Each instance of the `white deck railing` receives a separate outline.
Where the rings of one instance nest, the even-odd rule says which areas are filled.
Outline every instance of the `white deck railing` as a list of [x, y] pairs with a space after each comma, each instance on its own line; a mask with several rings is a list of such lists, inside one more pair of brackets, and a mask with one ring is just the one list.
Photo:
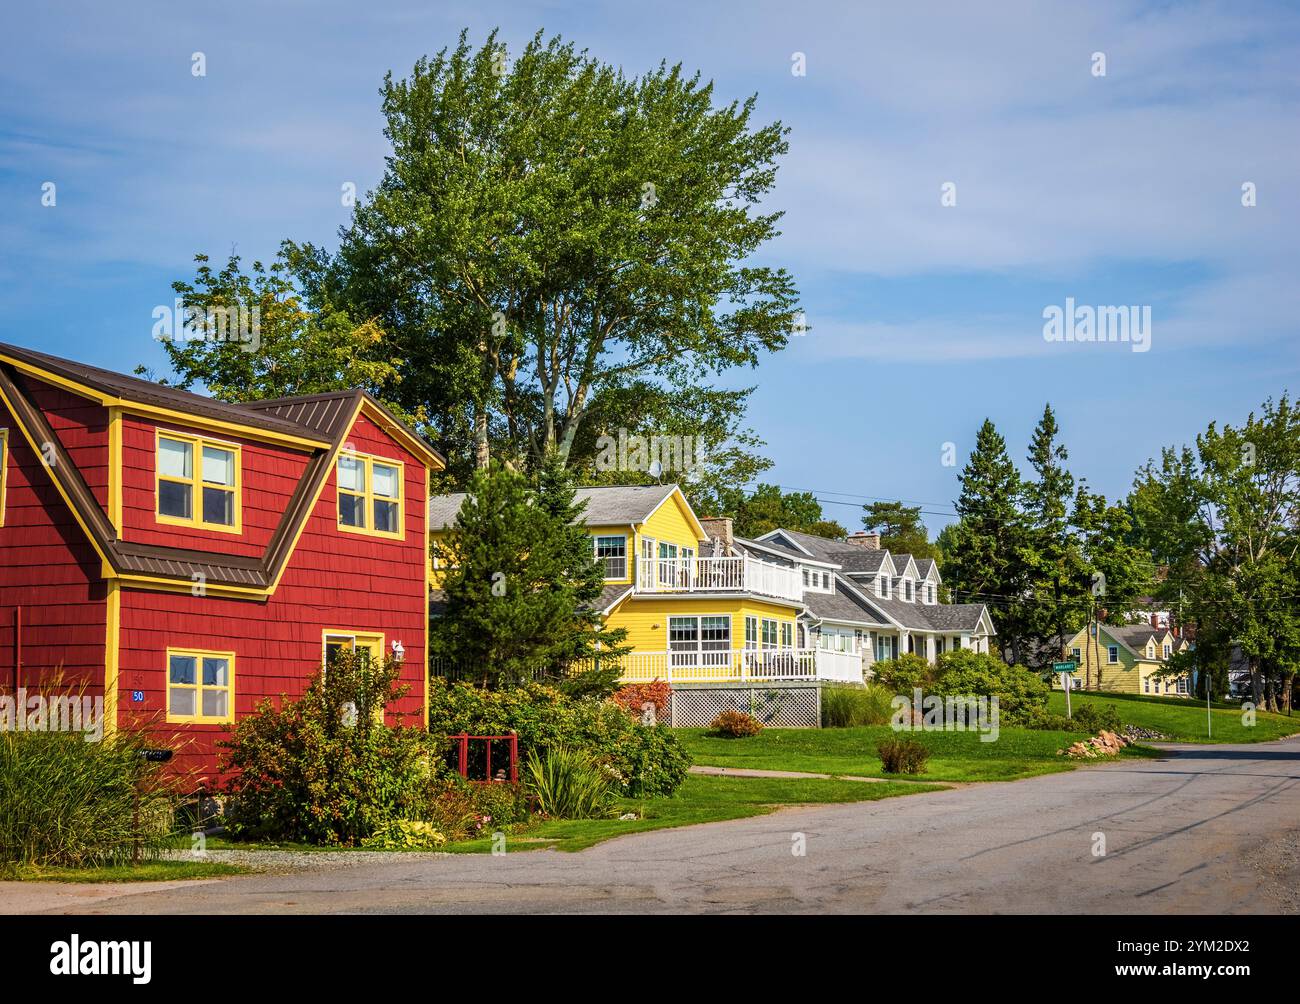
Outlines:
[[863, 679], [862, 659], [859, 654], [817, 649], [790, 649], [776, 650], [743, 649], [714, 651], [632, 653], [619, 658], [623, 668], [621, 680], [626, 683], [643, 683], [659, 680], [670, 683], [745, 681], [817, 680], [861, 683]]
[[798, 569], [752, 558], [748, 556], [644, 558], [638, 562], [637, 588], [638, 592], [749, 592], [797, 601], [802, 598], [802, 586]]

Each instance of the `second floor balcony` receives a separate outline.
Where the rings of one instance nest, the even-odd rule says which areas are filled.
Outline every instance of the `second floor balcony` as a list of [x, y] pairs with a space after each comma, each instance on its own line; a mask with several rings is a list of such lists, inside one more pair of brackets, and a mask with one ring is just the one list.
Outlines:
[[635, 579], [636, 591], [651, 593], [693, 593], [744, 592], [797, 601], [802, 598], [802, 586], [797, 568], [763, 561], [746, 556], [708, 557], [699, 556], [643, 558], [638, 563]]

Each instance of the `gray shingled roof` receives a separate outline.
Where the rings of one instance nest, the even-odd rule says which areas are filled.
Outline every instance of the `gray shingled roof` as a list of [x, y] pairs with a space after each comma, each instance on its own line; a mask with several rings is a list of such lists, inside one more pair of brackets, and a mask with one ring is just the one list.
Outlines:
[[[1162, 629], [1153, 628], [1148, 625], [1139, 625], [1119, 626], [1103, 625], [1103, 630], [1122, 643], [1135, 653], [1141, 652], [1144, 654], [1147, 641], [1154, 637], [1159, 642], [1164, 636], [1166, 632]], [[1157, 654], [1162, 656], [1162, 651]]]
[[870, 550], [854, 546], [839, 555], [839, 562], [846, 573], [874, 575], [878, 574], [890, 552], [879, 550]]
[[808, 591], [804, 593], [803, 600], [809, 611], [815, 616], [822, 619], [886, 626], [888, 622], [876, 611], [860, 602], [853, 594], [843, 589], [844, 581], [842, 576], [836, 575], [836, 593], [828, 594]]
[[[625, 525], [643, 522], [678, 486], [669, 484], [645, 486], [605, 486], [578, 488], [575, 493], [575, 502], [587, 502], [583, 518], [588, 525]], [[466, 497], [466, 493], [453, 493], [430, 497], [428, 507], [430, 528], [435, 531], [445, 529], [453, 524]]]
[[925, 578], [935, 566], [935, 559], [927, 558], [914, 559], [918, 574], [921, 578]]

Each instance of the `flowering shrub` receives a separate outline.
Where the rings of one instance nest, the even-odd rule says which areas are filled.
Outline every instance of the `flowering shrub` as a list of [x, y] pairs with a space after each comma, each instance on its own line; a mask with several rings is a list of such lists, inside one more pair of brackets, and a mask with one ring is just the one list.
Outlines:
[[657, 720], [667, 715], [670, 703], [671, 687], [666, 681], [655, 680], [647, 684], [628, 684], [620, 688], [611, 696], [611, 700], [637, 719], [642, 717], [644, 704], [650, 703], [654, 704]]

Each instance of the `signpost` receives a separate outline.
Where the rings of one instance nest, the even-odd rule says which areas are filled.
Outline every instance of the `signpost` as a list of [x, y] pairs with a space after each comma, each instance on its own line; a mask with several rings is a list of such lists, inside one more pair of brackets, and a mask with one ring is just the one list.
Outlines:
[[1067, 709], [1067, 717], [1072, 718], [1070, 690], [1072, 686], [1072, 673], [1078, 667], [1074, 661], [1058, 662], [1053, 664], [1053, 671], [1061, 676], [1063, 689], [1064, 689]]

